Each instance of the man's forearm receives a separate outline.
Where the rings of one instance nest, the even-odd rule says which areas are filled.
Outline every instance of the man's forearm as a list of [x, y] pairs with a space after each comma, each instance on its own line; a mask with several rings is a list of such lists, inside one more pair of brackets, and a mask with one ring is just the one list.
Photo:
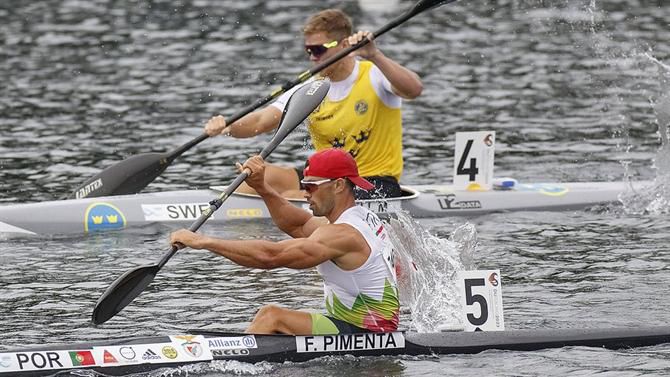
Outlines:
[[261, 240], [224, 240], [205, 236], [201, 240], [198, 244], [200, 249], [206, 249], [222, 256], [230, 260], [239, 265], [252, 268], [269, 269], [276, 267], [272, 265], [272, 242]]
[[265, 184], [263, 188], [255, 188], [257, 192], [263, 199], [268, 209], [275, 224], [284, 232], [294, 237], [299, 236], [296, 232], [313, 216], [301, 208], [296, 206], [283, 197], [269, 185]]
[[263, 132], [252, 125], [258, 124], [259, 118], [260, 120], [260, 115], [254, 112], [248, 114], [232, 124], [228, 125], [227, 130], [224, 134], [237, 138], [246, 138], [253, 137]]
[[262, 133], [268, 132], [274, 129], [278, 126], [281, 116], [281, 112], [277, 109], [273, 107], [267, 107], [267, 108], [250, 113], [228, 126], [227, 134], [236, 138], [246, 138], [253, 137]]
[[384, 55], [380, 50], [371, 61], [375, 64], [389, 81], [399, 96], [400, 96], [406, 99], [412, 99], [418, 97], [424, 88], [419, 77], [417, 74]]

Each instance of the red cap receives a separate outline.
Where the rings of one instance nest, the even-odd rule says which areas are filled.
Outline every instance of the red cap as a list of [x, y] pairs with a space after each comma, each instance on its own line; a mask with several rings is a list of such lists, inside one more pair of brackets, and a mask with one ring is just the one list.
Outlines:
[[354, 159], [349, 153], [337, 148], [330, 148], [318, 152], [309, 157], [306, 168], [304, 170], [304, 176], [310, 176], [335, 179], [338, 178], [346, 178], [359, 187], [365, 190], [370, 190], [375, 187], [370, 182], [359, 176], [357, 165]]

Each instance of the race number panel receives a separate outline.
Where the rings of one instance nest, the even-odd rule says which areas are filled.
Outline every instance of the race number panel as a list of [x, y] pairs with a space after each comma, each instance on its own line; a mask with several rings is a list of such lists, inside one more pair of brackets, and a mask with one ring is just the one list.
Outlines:
[[495, 131], [480, 131], [478, 132], [462, 132], [456, 133], [454, 168], [454, 185], [457, 190], [490, 190], [492, 187], [495, 140]]
[[502, 297], [502, 284], [499, 270], [480, 270], [478, 271], [464, 271], [460, 272], [459, 277], [460, 289], [463, 312], [463, 322], [465, 331], [504, 331], [504, 323]]

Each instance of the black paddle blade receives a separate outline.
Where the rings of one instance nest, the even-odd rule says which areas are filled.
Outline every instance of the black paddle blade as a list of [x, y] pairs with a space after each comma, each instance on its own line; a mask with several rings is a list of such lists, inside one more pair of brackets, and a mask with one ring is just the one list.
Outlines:
[[142, 266], [128, 271], [115, 280], [97, 302], [92, 314], [92, 322], [97, 325], [105, 322], [114, 316], [137, 297], [154, 279], [160, 268], [157, 264], [152, 265]]
[[102, 171], [91, 178], [78, 187], [69, 197], [71, 199], [117, 195], [134, 194], [142, 190], [166, 169], [171, 161], [168, 154], [164, 153], [147, 153], [130, 157]]
[[[191, 146], [205, 138], [201, 137], [172, 153], [147, 153], [130, 157], [100, 172], [82, 184], [70, 195], [68, 199], [121, 195], [138, 193], [156, 179], [169, 165], [175, 158]], [[278, 142], [271, 144], [273, 149], [296, 127], [320, 104], [328, 90], [330, 84], [325, 81], [315, 81], [297, 90], [290, 99], [297, 98], [292, 107], [287, 105], [282, 116], [282, 120], [273, 140]]]

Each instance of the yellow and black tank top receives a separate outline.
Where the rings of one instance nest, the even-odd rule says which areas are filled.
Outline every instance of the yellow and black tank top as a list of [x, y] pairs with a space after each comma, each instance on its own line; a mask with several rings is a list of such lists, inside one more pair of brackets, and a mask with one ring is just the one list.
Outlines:
[[[403, 170], [402, 148], [401, 98], [391, 92], [391, 85], [378, 68], [368, 61], [357, 61], [354, 70], [349, 78], [339, 82], [333, 82], [325, 100], [309, 118], [308, 129], [314, 146], [317, 151], [332, 147], [342, 148], [351, 154], [357, 162], [360, 175], [365, 177], [376, 176], [392, 176], [399, 180]], [[295, 89], [280, 96], [273, 105], [283, 110], [286, 101]]]

